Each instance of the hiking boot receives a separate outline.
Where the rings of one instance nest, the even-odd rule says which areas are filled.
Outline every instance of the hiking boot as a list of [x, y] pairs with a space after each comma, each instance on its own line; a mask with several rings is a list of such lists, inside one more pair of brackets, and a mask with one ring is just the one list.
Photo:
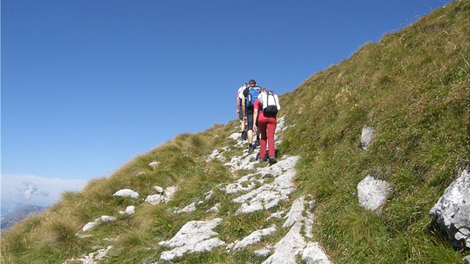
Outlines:
[[248, 148], [248, 152], [251, 153], [254, 151], [255, 147], [253, 145], [249, 145]]
[[270, 157], [269, 160], [269, 164], [272, 165], [278, 162], [276, 161], [275, 157]]
[[268, 158], [259, 158], [260, 163], [264, 163], [264, 162], [268, 161]]
[[241, 132], [241, 140], [243, 141], [247, 140], [247, 131], [245, 130]]
[[256, 140], [254, 146], [255, 144], [255, 148], [256, 147], [260, 146], [260, 144], [259, 140]]

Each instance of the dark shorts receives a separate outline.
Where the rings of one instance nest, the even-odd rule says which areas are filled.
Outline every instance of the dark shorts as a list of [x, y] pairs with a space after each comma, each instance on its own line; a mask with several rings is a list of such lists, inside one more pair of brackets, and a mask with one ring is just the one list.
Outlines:
[[246, 111], [247, 121], [247, 125], [246, 129], [248, 130], [252, 130], [253, 128], [253, 116], [254, 112], [253, 109], [247, 109]]

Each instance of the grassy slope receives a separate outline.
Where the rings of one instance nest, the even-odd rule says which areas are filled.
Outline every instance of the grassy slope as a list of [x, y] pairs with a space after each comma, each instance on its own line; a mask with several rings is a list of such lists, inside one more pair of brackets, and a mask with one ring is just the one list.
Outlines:
[[[400, 32], [387, 35], [378, 43], [365, 45], [349, 59], [313, 76], [291, 93], [282, 96], [283, 112], [288, 115], [287, 123], [296, 125], [294, 129], [286, 130], [281, 148], [282, 153], [303, 156], [298, 166], [298, 193], [311, 194], [320, 202], [316, 212], [316, 236], [323, 244], [335, 263], [459, 263], [461, 257], [440, 234], [431, 222], [428, 213], [445, 189], [457, 176], [456, 171], [469, 163], [468, 141], [469, 113], [469, 1], [465, 0], [447, 5]], [[2, 235], [2, 263], [61, 263], [65, 259], [93, 251], [92, 246], [114, 245], [109, 257], [109, 263], [153, 263], [164, 249], [156, 246], [159, 241], [169, 239], [188, 221], [216, 217], [203, 213], [217, 201], [221, 202], [220, 217], [226, 219], [218, 229], [221, 239], [229, 243], [271, 223], [265, 221], [267, 212], [260, 212], [244, 216], [235, 216], [236, 206], [231, 203], [231, 197], [220, 191], [215, 185], [233, 181], [224, 165], [217, 161], [206, 163], [204, 157], [214, 149], [228, 146], [230, 142], [227, 138], [235, 130], [236, 122], [232, 122], [226, 126], [217, 125], [205, 132], [192, 135], [181, 135], [144, 155], [137, 157], [108, 178], [94, 180], [80, 193], [65, 193], [61, 201], [43, 214], [29, 218]], [[381, 213], [367, 212], [359, 206], [355, 195], [357, 183], [366, 175], [371, 173], [392, 183], [394, 189]], [[130, 188], [140, 193], [141, 199], [152, 193], [153, 185], [168, 186], [179, 185], [180, 189], [169, 204], [154, 206], [130, 199], [112, 197], [113, 193], [122, 188]], [[252, 248], [232, 255], [221, 249], [210, 253], [184, 256], [179, 263], [261, 263], [262, 259], [252, 258]], [[134, 216], [119, 216], [117, 222], [100, 224], [93, 232], [93, 238], [79, 239], [74, 235], [87, 223], [102, 215], [115, 215], [129, 205], [138, 206]], [[204, 198], [204, 192], [215, 190], [214, 198], [193, 213], [176, 216], [171, 213], [174, 207], [182, 208], [190, 203]], [[362, 126], [374, 126], [377, 135], [367, 152], [358, 148]], [[286, 231], [282, 230], [277, 234], [266, 239], [263, 243], [275, 243]], [[147, 165], [155, 159], [162, 164], [153, 170]], [[240, 153], [242, 149], [232, 149], [226, 157]], [[139, 177], [134, 176], [138, 171], [145, 171], [146, 175]], [[112, 242], [106, 242], [103, 238], [117, 238]]]
[[[456, 263], [461, 257], [440, 238], [430, 224], [429, 211], [448, 185], [458, 176], [455, 171], [469, 164], [468, 142], [469, 108], [469, 1], [460, 1], [440, 9], [421, 19], [415, 24], [399, 32], [386, 35], [378, 44], [366, 44], [348, 60], [315, 75], [283, 99], [290, 117], [287, 122], [297, 124], [296, 129], [289, 132], [283, 144], [286, 152], [302, 153], [303, 158], [297, 183], [322, 202], [317, 211], [318, 223], [317, 234], [337, 263]], [[357, 183], [369, 173], [393, 183], [394, 189], [380, 215], [362, 210], [358, 205], [355, 195]], [[362, 126], [373, 126], [376, 130], [376, 137], [366, 153], [358, 148]]]

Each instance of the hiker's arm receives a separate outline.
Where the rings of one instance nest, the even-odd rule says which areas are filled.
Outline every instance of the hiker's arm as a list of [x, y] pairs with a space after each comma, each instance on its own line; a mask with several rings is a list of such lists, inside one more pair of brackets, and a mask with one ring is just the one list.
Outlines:
[[239, 100], [240, 102], [239, 94], [237, 91], [236, 106], [236, 114], [239, 115], [239, 102], [240, 104]]

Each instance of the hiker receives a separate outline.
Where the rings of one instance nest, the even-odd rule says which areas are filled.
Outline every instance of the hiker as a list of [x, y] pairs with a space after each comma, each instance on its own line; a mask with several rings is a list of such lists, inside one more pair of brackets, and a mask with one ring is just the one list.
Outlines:
[[248, 145], [248, 152], [250, 153], [254, 151], [255, 147], [253, 143], [253, 126], [255, 119], [253, 118], [254, 104], [260, 92], [260, 87], [256, 85], [256, 81], [252, 79], [248, 82], [249, 86], [244, 90], [243, 95], [243, 101], [245, 104], [244, 108], [242, 107], [244, 111], [243, 115], [244, 119], [243, 120], [247, 122], [246, 131], [247, 129]]
[[248, 87], [248, 83], [244, 83], [241, 87], [240, 86], [237, 92], [236, 107], [236, 113], [240, 121], [240, 125], [241, 139], [243, 140], [247, 140], [247, 132], [245, 129], [245, 121], [243, 118], [243, 113], [242, 106], [244, 109], [243, 95], [243, 91]]
[[[271, 91], [266, 91], [263, 87], [260, 94], [258, 98], [255, 102], [254, 109], [254, 119], [259, 121], [253, 126], [253, 130], [256, 132], [258, 129], [261, 135], [260, 146], [260, 150], [259, 157], [260, 161], [269, 161], [270, 166], [271, 165], [276, 163], [274, 136], [276, 128], [277, 122], [276, 118], [277, 112], [281, 109], [278, 97], [275, 93]], [[266, 156], [266, 146], [268, 142], [268, 152], [269, 160]]]

